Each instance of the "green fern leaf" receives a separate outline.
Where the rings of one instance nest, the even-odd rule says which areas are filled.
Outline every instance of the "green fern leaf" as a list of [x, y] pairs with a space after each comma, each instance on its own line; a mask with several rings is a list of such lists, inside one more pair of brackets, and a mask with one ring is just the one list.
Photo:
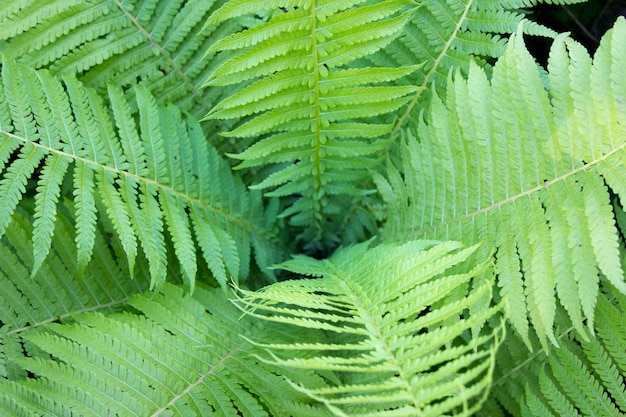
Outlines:
[[296, 2], [292, 4], [285, 2], [231, 1], [216, 11], [206, 22], [207, 29], [226, 20], [253, 13], [272, 12], [268, 20], [216, 42], [207, 52], [212, 53], [234, 50], [236, 54], [216, 68], [207, 80], [206, 85], [219, 86], [253, 81], [218, 104], [207, 115], [208, 119], [243, 119], [247, 121], [223, 135], [227, 137], [257, 138], [256, 143], [241, 153], [230, 155], [243, 161], [238, 168], [280, 164], [279, 169], [254, 186], [261, 189], [274, 188], [267, 196], [301, 195], [301, 199], [281, 214], [291, 218], [291, 224], [301, 229], [298, 239], [319, 248], [337, 244], [341, 232], [325, 225], [334, 212], [346, 210], [353, 197], [361, 198], [364, 190], [358, 191], [357, 182], [367, 178], [367, 171], [378, 163], [377, 155], [388, 145], [385, 141], [371, 141], [390, 132], [390, 122], [374, 123], [371, 118], [394, 112], [407, 102], [407, 96], [416, 90], [411, 86], [370, 85], [390, 82], [413, 72], [417, 65], [399, 68], [344, 68], [350, 63], [385, 46], [398, 34], [407, 20], [410, 3], [400, 0], [389, 0], [360, 6], [358, 0], [334, 3]]
[[[161, 415], [176, 416], [202, 416], [206, 415], [266, 417], [292, 414], [296, 410], [303, 412], [297, 415], [322, 417], [330, 414], [293, 389], [276, 373], [280, 372], [303, 382], [318, 385], [323, 381], [310, 372], [296, 373], [260, 362], [254, 355], [259, 349], [239, 338], [237, 334], [263, 334], [278, 341], [283, 336], [269, 327], [262, 327], [247, 318], [240, 319], [238, 310], [232, 305], [221, 290], [197, 288], [195, 297], [185, 296], [180, 288], [164, 284], [158, 293], [146, 293], [133, 297], [128, 304], [137, 312], [106, 315], [90, 312], [74, 315], [72, 324], [49, 324], [46, 332], [29, 335], [26, 339], [52, 356], [15, 359], [20, 366], [39, 377], [1, 382], [0, 406], [12, 413], [20, 411], [59, 416], [83, 415], [88, 416], [118, 415], [135, 416]], [[33, 395], [38, 395], [39, 400], [33, 401]]]
[[[605, 36], [593, 62], [580, 56], [580, 48], [573, 41], [561, 36], [555, 42], [547, 78], [556, 88], [546, 91], [541, 73], [525, 48], [520, 31], [510, 42], [507, 52], [495, 66], [491, 80], [474, 64], [466, 81], [459, 74], [449, 80], [445, 103], [434, 94], [430, 109], [420, 123], [417, 141], [409, 129], [403, 168], [406, 181], [400, 184], [377, 177], [377, 181], [393, 215], [389, 216], [384, 234], [386, 240], [404, 239], [416, 236], [435, 239], [461, 239], [467, 242], [486, 241], [496, 243], [498, 281], [502, 295], [508, 297], [507, 316], [529, 347], [528, 322], [533, 326], [544, 349], [548, 340], [557, 345], [553, 332], [557, 299], [564, 306], [577, 330], [583, 334], [583, 317], [589, 317], [588, 326], [593, 329], [593, 316], [600, 271], [621, 291], [626, 292], [614, 216], [604, 181], [621, 196], [624, 189], [622, 155], [625, 145], [623, 103], [626, 89], [618, 87], [606, 97], [578, 87], [580, 78], [587, 77], [587, 83], [607, 85], [603, 78], [619, 78], [622, 39], [626, 34], [626, 22], [621, 18], [612, 31]], [[576, 108], [608, 116], [582, 119]], [[391, 196], [392, 191], [402, 198]]]
[[[488, 73], [492, 71], [491, 59], [500, 57], [505, 52], [507, 40], [504, 36], [515, 32], [520, 22], [524, 21], [524, 31], [529, 34], [553, 37], [557, 35], [554, 31], [528, 20], [533, 16], [524, 9], [544, 1], [531, 2], [520, 0], [507, 1], [473, 0], [465, 0], [454, 2], [439, 0], [424, 0], [419, 8], [415, 9], [409, 22], [404, 28], [402, 34], [387, 46], [374, 54], [365, 58], [366, 65], [394, 67], [418, 64], [422, 65], [409, 79], [411, 84], [418, 88], [406, 110], [396, 121], [393, 132], [407, 125], [416, 129], [420, 113], [428, 107], [432, 96], [428, 87], [434, 83], [442, 91], [446, 88], [448, 74], [451, 69], [460, 69], [463, 74], [468, 75], [471, 62], [478, 61], [481, 67]], [[563, 0], [561, 4], [576, 3], [579, 0]]]
[[[4, 232], [29, 180], [41, 166], [41, 175], [35, 193], [35, 217], [33, 237], [35, 258], [33, 275], [44, 262], [50, 248], [61, 190], [67, 172], [73, 172], [73, 185], [76, 202], [78, 263], [84, 269], [93, 250], [97, 211], [107, 213], [127, 255], [132, 273], [139, 246], [148, 258], [153, 287], [160, 285], [167, 276], [166, 231], [170, 235], [186, 282], [193, 289], [197, 267], [193, 237], [189, 223], [193, 224], [200, 247], [215, 277], [222, 285], [247, 275], [251, 243], [249, 233], [256, 232], [256, 247], [269, 244], [272, 249], [262, 252], [270, 258], [261, 260], [263, 265], [272, 265], [281, 255], [271, 231], [259, 229], [252, 221], [263, 213], [250, 211], [251, 206], [262, 212], [262, 204], [252, 205], [242, 183], [232, 175], [215, 150], [208, 146], [196, 122], [182, 117], [176, 108], [161, 108], [144, 87], [134, 89], [139, 109], [138, 114], [133, 114], [130, 104], [120, 88], [109, 88], [110, 108], [105, 107], [103, 101], [70, 76], [62, 83], [44, 72], [39, 73], [6, 60], [2, 64], [3, 116], [10, 123], [2, 126], [3, 146], [2, 179], [0, 183], [0, 235]], [[54, 91], [54, 98], [40, 93]]]
[[623, 308], [626, 298], [612, 287], [607, 279], [602, 279], [602, 291], [597, 295], [596, 318], [596, 332], [594, 336], [584, 329], [582, 334], [568, 326], [566, 313], [563, 307], [558, 308], [556, 320], [562, 330], [558, 336], [559, 348], [551, 347], [549, 351], [529, 352], [516, 334], [507, 335], [507, 344], [499, 349], [492, 392], [487, 404], [490, 410], [499, 404], [512, 415], [553, 416], [608, 416], [623, 415], [625, 408], [624, 370], [626, 365], [623, 346], [626, 335], [622, 328], [624, 323]]
[[[4, 55], [36, 69], [46, 68], [55, 74], [74, 75], [87, 85], [104, 94], [108, 84], [127, 87], [139, 82], [151, 91], [160, 103], [174, 103], [198, 117], [206, 113], [219, 96], [218, 91], [206, 95], [200, 87], [207, 74], [219, 61], [203, 60], [204, 51], [217, 39], [226, 36], [238, 28], [238, 23], [216, 26], [199, 33], [204, 21], [223, 2], [207, 1], [154, 0], [138, 1], [99, 0], [90, 2], [62, 1], [10, 2], [0, 13], [0, 40], [5, 41], [0, 50]], [[215, 130], [213, 126], [206, 130]]]
[[[417, 241], [399, 245], [384, 245], [369, 249], [367, 243], [339, 250], [328, 261], [299, 256], [279, 266], [290, 271], [321, 278], [306, 280], [293, 280], [271, 285], [258, 292], [243, 291], [238, 303], [249, 315], [293, 328], [293, 340], [289, 343], [259, 340], [255, 342], [268, 350], [267, 363], [303, 370], [313, 369], [321, 373], [332, 373], [338, 382], [319, 388], [290, 381], [298, 390], [323, 403], [337, 416], [439, 416], [455, 411], [460, 415], [470, 415], [480, 407], [489, 384], [495, 350], [500, 342], [502, 328], [498, 326], [472, 337], [468, 329], [482, 325], [494, 315], [498, 308], [479, 303], [482, 296], [491, 299], [492, 280], [475, 280], [478, 274], [492, 272], [489, 261], [476, 261], [473, 255], [477, 247], [464, 248], [456, 242], [441, 243]], [[467, 291], [457, 289], [469, 281], [475, 284]], [[475, 267], [467, 267], [467, 259], [472, 259]], [[323, 331], [327, 336], [322, 338], [315, 330]]]
[[58, 217], [56, 233], [52, 237], [53, 250], [35, 274], [31, 275], [31, 267], [38, 261], [37, 254], [33, 255], [32, 235], [35, 229], [32, 219], [17, 213], [0, 242], [0, 348], [0, 379], [17, 380], [26, 376], [24, 369], [16, 365], [15, 361], [25, 356], [37, 356], [40, 352], [24, 339], [29, 334], [40, 332], [47, 323], [70, 320], [73, 316], [86, 311], [97, 311], [106, 312], [117, 309], [129, 300], [130, 295], [147, 290], [148, 280], [144, 275], [138, 275], [135, 280], [128, 280], [126, 272], [118, 266], [118, 260], [110, 247], [112, 243], [105, 232], [100, 229], [94, 235], [94, 249], [89, 268], [83, 270], [77, 262], [73, 242], [74, 224], [67, 207], [62, 203]]

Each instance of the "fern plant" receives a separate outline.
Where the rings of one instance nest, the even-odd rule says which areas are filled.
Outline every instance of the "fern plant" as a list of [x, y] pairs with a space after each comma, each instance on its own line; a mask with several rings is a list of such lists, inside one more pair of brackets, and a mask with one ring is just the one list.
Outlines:
[[446, 103], [435, 97], [429, 111], [420, 123], [421, 143], [408, 133], [403, 162], [404, 182], [397, 170], [391, 165], [389, 180], [377, 176], [381, 191], [393, 215], [388, 218], [383, 231], [386, 240], [414, 237], [471, 241], [487, 239], [497, 247], [496, 263], [502, 295], [508, 297], [507, 309], [511, 322], [529, 347], [528, 328], [531, 321], [544, 348], [548, 340], [557, 345], [553, 330], [557, 298], [567, 311], [575, 327], [582, 332], [583, 316], [591, 329], [601, 273], [620, 291], [626, 292], [617, 229], [607, 185], [622, 198], [625, 184], [622, 157], [625, 133], [623, 100], [626, 84], [621, 76], [624, 22], [620, 19], [614, 31], [605, 36], [594, 60], [577, 44], [561, 36], [554, 42], [549, 60], [549, 74], [542, 74], [526, 50], [520, 32], [511, 39], [508, 52], [497, 63], [490, 82], [483, 71], [473, 65], [467, 80], [457, 76], [449, 81]]
[[[0, 4], [0, 414], [10, 416], [323, 416], [618, 415], [625, 412], [622, 312], [626, 289], [623, 264], [626, 232], [624, 150], [626, 142], [626, 21], [619, 18], [592, 58], [575, 40], [532, 22], [532, 0], [337, 0], [92, 0], [10, 1]], [[523, 41], [530, 35], [552, 39], [546, 69], [535, 61]]]

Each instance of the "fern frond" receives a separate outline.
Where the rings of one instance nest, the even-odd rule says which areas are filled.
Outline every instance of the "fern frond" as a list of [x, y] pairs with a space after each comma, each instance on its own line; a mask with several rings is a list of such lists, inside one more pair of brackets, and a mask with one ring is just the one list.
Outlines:
[[166, 232], [170, 235], [187, 284], [193, 289], [197, 266], [194, 236], [215, 278], [224, 286], [230, 279], [247, 275], [252, 239], [256, 247], [270, 244], [259, 264], [267, 266], [281, 259], [272, 233], [259, 227], [255, 220], [264, 216], [262, 203], [253, 203], [240, 180], [234, 177], [226, 164], [206, 141], [197, 123], [191, 118], [185, 118], [172, 106], [160, 107], [144, 87], [134, 88], [139, 114], [132, 113], [130, 104], [119, 87], [110, 87], [108, 97], [111, 104], [107, 108], [95, 92], [82, 86], [75, 78], [67, 77], [63, 83], [43, 72], [37, 72], [5, 59], [2, 65], [2, 90], [0, 94], [0, 111], [3, 122], [0, 131], [3, 139], [0, 190], [0, 235], [4, 232], [18, 203], [26, 191], [25, 183], [37, 174], [38, 178], [35, 194], [35, 216], [33, 236], [35, 258], [33, 274], [41, 267], [50, 249], [62, 184], [67, 175], [71, 175], [76, 204], [78, 264], [84, 269], [93, 251], [97, 213], [108, 215], [129, 259], [131, 272], [140, 245], [149, 261], [153, 287], [159, 285], [167, 274]]
[[87, 311], [107, 312], [120, 309], [132, 295], [148, 290], [149, 280], [143, 275], [139, 275], [133, 280], [129, 280], [127, 271], [119, 266], [120, 261], [108, 245], [114, 244], [103, 229], [97, 229], [89, 268], [82, 270], [77, 262], [74, 241], [74, 220], [65, 204], [61, 204], [57, 221], [57, 229], [52, 239], [53, 250], [35, 274], [31, 275], [31, 267], [40, 260], [34, 252], [33, 233], [36, 229], [31, 218], [15, 212], [13, 220], [0, 242], [0, 330], [0, 379], [16, 380], [26, 377], [26, 372], [14, 362], [26, 356], [38, 355], [38, 351], [25, 339], [27, 335], [40, 332], [46, 324], [58, 321], [71, 321], [74, 316]]
[[[472, 335], [470, 329], [483, 325], [493, 317], [499, 307], [491, 307], [479, 300], [491, 297], [492, 280], [477, 280], [476, 276], [482, 273], [493, 276], [490, 260], [475, 259], [476, 247], [465, 248], [457, 242], [438, 243], [427, 241], [415, 241], [400, 245], [383, 245], [368, 249], [368, 243], [338, 250], [330, 259], [320, 261], [301, 255], [279, 266], [290, 271], [319, 278], [287, 281], [271, 285], [258, 292], [243, 291], [238, 303], [247, 314], [292, 328], [293, 340], [288, 343], [257, 339], [256, 343], [269, 351], [264, 360], [271, 364], [303, 370], [314, 369], [323, 375], [332, 374], [328, 387], [317, 388], [291, 381], [298, 390], [323, 403], [337, 416], [440, 416], [455, 411], [460, 415], [470, 415], [479, 408], [489, 387], [495, 352], [503, 337], [501, 323], [492, 328], [484, 327], [483, 333]], [[323, 331], [327, 337], [320, 339], [315, 330]]]
[[209, 49], [209, 53], [234, 51], [234, 56], [217, 67], [207, 80], [206, 85], [221, 86], [250, 81], [244, 88], [217, 104], [207, 115], [208, 119], [244, 119], [243, 123], [223, 135], [228, 137], [257, 138], [256, 143], [241, 153], [230, 155], [242, 161], [240, 168], [280, 164], [275, 171], [254, 187], [262, 189], [274, 188], [268, 195], [277, 196], [302, 195], [282, 216], [290, 218], [291, 224], [302, 230], [298, 238], [317, 249], [333, 247], [340, 241], [341, 229], [327, 223], [334, 213], [347, 210], [355, 195], [358, 199], [368, 192], [357, 185], [368, 178], [368, 169], [377, 165], [379, 152], [386, 148], [388, 142], [375, 139], [391, 132], [390, 120], [381, 123], [373, 121], [373, 116], [388, 115], [407, 103], [407, 96], [416, 90], [410, 86], [388, 86], [388, 82], [404, 77], [417, 69], [418, 65], [396, 68], [346, 68], [350, 63], [387, 45], [402, 29], [408, 18], [411, 3], [403, 0], [388, 0], [362, 5], [360, 1], [324, 2], [290, 2], [231, 1], [211, 15], [206, 24], [207, 28], [233, 18], [254, 13], [270, 12], [266, 21], [218, 41]]
[[[413, 238], [458, 239], [468, 242], [486, 241], [495, 243], [498, 280], [502, 296], [508, 297], [507, 316], [529, 346], [528, 323], [534, 328], [545, 348], [548, 339], [557, 345], [553, 330], [557, 299], [564, 306], [577, 330], [583, 332], [582, 317], [587, 317], [589, 329], [594, 329], [593, 315], [600, 273], [605, 274], [616, 288], [626, 293], [616, 227], [607, 185], [625, 201], [623, 153], [626, 143], [626, 115], [623, 110], [626, 91], [621, 73], [624, 65], [623, 40], [626, 35], [626, 21], [620, 19], [613, 30], [605, 36], [593, 62], [575, 42], [561, 35], [553, 45], [547, 79], [550, 87], [547, 91], [537, 65], [525, 49], [520, 31], [510, 42], [507, 52], [494, 68], [491, 81], [476, 65], [472, 65], [467, 81], [458, 74], [449, 81], [445, 104], [435, 94], [430, 110], [420, 122], [417, 141], [409, 130], [403, 167], [406, 181], [389, 181], [377, 176], [381, 192], [389, 205], [389, 214], [384, 234], [386, 240]], [[595, 112], [593, 116], [582, 116], [577, 109]], [[597, 86], [586, 90], [585, 84]]]
[[10, 381], [0, 381], [0, 409], [8, 410], [7, 415], [19, 415], [24, 412], [58, 416], [206, 416], [210, 415], [263, 417], [289, 415], [298, 410], [304, 416], [329, 416], [325, 410], [291, 388], [279, 373], [316, 385], [323, 381], [310, 372], [294, 373], [259, 361], [254, 355], [259, 349], [240, 338], [239, 334], [263, 334], [276, 340], [281, 336], [268, 327], [262, 327], [247, 318], [240, 318], [240, 313], [219, 289], [208, 290], [203, 287], [196, 288], [195, 297], [184, 295], [181, 289], [165, 283], [158, 293], [146, 293], [134, 296], [128, 303], [133, 312], [104, 315], [95, 311], [72, 315], [74, 322], [69, 324], [47, 324], [46, 331], [24, 337], [33, 345], [50, 356], [13, 359], [19, 366], [37, 377]]
[[[504, 356], [498, 357], [497, 376], [490, 402], [499, 401], [504, 403], [508, 397], [513, 401], [506, 407], [512, 415], [534, 416], [614, 416], [623, 415], [626, 411], [626, 391], [624, 378], [626, 362], [623, 346], [626, 340], [623, 329], [624, 323], [624, 297], [610, 289], [610, 285], [605, 280], [602, 291], [597, 298], [596, 323], [596, 335], [578, 333], [571, 328], [564, 328], [559, 340], [559, 347], [550, 349], [549, 354], [536, 354], [529, 356], [528, 352], [510, 352], [508, 361]], [[506, 347], [499, 350], [499, 355], [506, 353], [515, 341], [511, 340]], [[516, 392], [520, 386], [522, 392]]]
[[11, 6], [0, 11], [0, 40], [7, 42], [0, 48], [2, 54], [30, 67], [38, 69], [45, 68], [58, 75], [76, 75], [83, 82], [103, 94], [108, 84], [129, 87], [138, 83], [147, 87], [161, 104], [174, 103], [198, 117], [206, 113], [218, 98], [217, 91], [207, 95], [200, 87], [207, 74], [221, 59], [211, 61], [203, 59], [204, 52], [215, 40], [225, 36], [238, 28], [238, 24], [221, 25], [201, 32], [202, 25], [208, 17], [222, 2], [214, 1], [98, 0], [99, 1], [10, 2]]
[[[532, 22], [532, 14], [525, 9], [540, 3], [551, 3], [540, 0], [531, 2], [522, 0], [502, 1], [480, 0], [464, 0], [453, 2], [442, 0], [423, 0], [419, 8], [415, 9], [409, 22], [404, 28], [402, 34], [386, 47], [365, 59], [369, 65], [384, 66], [408, 66], [418, 64], [423, 64], [409, 79], [410, 83], [418, 87], [407, 109], [396, 121], [394, 132], [402, 127], [410, 126], [415, 129], [421, 111], [428, 107], [431, 97], [429, 87], [434, 84], [442, 91], [446, 89], [448, 73], [454, 69], [460, 70], [464, 75], [468, 75], [471, 62], [478, 61], [483, 69], [490, 75], [493, 61], [505, 52], [507, 41], [507, 35], [514, 33], [520, 22], [524, 21], [524, 31], [528, 34], [553, 37], [557, 34], [550, 29]], [[581, 0], [563, 0], [559, 4], [577, 3]]]

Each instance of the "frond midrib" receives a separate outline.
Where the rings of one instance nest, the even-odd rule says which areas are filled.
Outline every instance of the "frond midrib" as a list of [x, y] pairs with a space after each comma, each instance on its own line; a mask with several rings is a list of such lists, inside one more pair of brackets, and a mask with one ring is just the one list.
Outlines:
[[[362, 299], [356, 296], [357, 291], [350, 291], [346, 293], [354, 302], [354, 306], [361, 306], [365, 307], [360, 310], [360, 317], [364, 319], [371, 325], [367, 327], [369, 336], [377, 340], [380, 344], [387, 355], [387, 360], [391, 363], [397, 374], [397, 378], [400, 380], [406, 394], [409, 396], [415, 410], [420, 410], [420, 404], [414, 393], [414, 391], [411, 387], [410, 379], [402, 365], [398, 362], [397, 358], [374, 317], [370, 313], [368, 308], [366, 308], [366, 302]], [[339, 280], [341, 276], [339, 272], [332, 263], [328, 262], [328, 267]], [[349, 280], [340, 280], [349, 287], [357, 285]], [[375, 329], [375, 334], [371, 330], [373, 326]]]
[[17, 327], [4, 333], [0, 333], [0, 336], [9, 336], [32, 330], [54, 322], [63, 321], [87, 312], [96, 312], [100, 310], [108, 310], [113, 307], [125, 305], [132, 298], [134, 294], [129, 294], [121, 298], [102, 304], [93, 305], [80, 309], [75, 310], [59, 315], [47, 318], [47, 319], [21, 327]]
[[229, 358], [233, 357], [234, 353], [241, 350], [240, 346], [237, 345], [221, 357], [219, 361], [210, 367], [208, 369], [205, 373], [199, 375], [197, 379], [182, 390], [177, 394], [172, 396], [172, 399], [148, 417], [157, 417], [161, 416], [163, 412], [167, 411], [170, 407], [174, 406], [176, 402], [188, 395], [192, 389], [202, 384], [209, 375], [220, 375], [215, 370], [221, 366]]
[[101, 171], [110, 172], [115, 174], [119, 177], [124, 177], [133, 179], [140, 183], [156, 187], [164, 192], [182, 199], [186, 201], [191, 205], [199, 206], [210, 211], [229, 222], [236, 225], [249, 232], [254, 233], [268, 241], [275, 241], [273, 234], [267, 229], [259, 225], [252, 223], [242, 216], [224, 210], [198, 198], [177, 190], [166, 184], [161, 183], [155, 180], [111, 166], [102, 164], [92, 160], [35, 142], [28, 140], [28, 139], [0, 129], [0, 134], [4, 134], [21, 142], [68, 159], [82, 162]]
[[314, 227], [319, 233], [322, 227], [321, 220], [323, 209], [323, 203], [319, 197], [322, 186], [322, 175], [321, 158], [320, 154], [322, 145], [321, 141], [322, 129], [321, 123], [322, 113], [320, 95], [320, 77], [317, 47], [317, 16], [316, 18], [317, 3], [311, 7], [311, 33], [312, 45], [311, 49], [314, 86], [313, 87], [314, 92], [315, 124], [315, 133], [314, 160], [313, 162], [315, 171], [314, 178], [314, 200], [316, 211], [320, 216], [314, 216], [315, 223]]
[[446, 228], [450, 225], [460, 222], [464, 220], [471, 219], [483, 214], [493, 211], [505, 205], [516, 201], [547, 188], [554, 184], [567, 181], [571, 177], [581, 172], [592, 170], [594, 166], [607, 160], [615, 154], [626, 150], [626, 142], [599, 157], [594, 159], [589, 162], [583, 162], [582, 165], [571, 170], [552, 179], [548, 180], [542, 184], [528, 189], [500, 201], [495, 202], [489, 205], [472, 212], [467, 213], [447, 220], [436, 223], [425, 224], [418, 228], [414, 228], [412, 233], [416, 233], [419, 230], [429, 230], [433, 231], [442, 228]]
[[435, 74], [439, 67], [440, 62], [446, 55], [462, 26], [470, 10], [474, 0], [469, 0], [450, 37], [446, 42], [439, 55], [435, 59], [431, 68], [428, 72], [419, 86], [414, 98], [408, 103], [405, 111], [398, 119], [390, 134], [390, 138], [393, 138], [396, 133], [402, 128], [406, 119], [409, 118], [413, 109], [419, 101], [423, 93], [428, 87], [431, 81], [431, 77]]

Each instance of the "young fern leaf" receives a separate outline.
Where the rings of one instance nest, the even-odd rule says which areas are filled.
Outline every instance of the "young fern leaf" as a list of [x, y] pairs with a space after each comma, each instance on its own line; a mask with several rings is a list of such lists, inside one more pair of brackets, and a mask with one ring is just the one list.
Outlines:
[[[448, 415], [469, 416], [479, 409], [489, 390], [496, 351], [503, 337], [503, 323], [494, 316], [501, 306], [490, 306], [493, 277], [492, 261], [475, 258], [476, 246], [467, 248], [456, 242], [413, 241], [402, 245], [383, 245], [368, 249], [368, 243], [338, 250], [330, 259], [322, 261], [300, 256], [284, 263], [280, 267], [298, 274], [311, 275], [318, 278], [287, 281], [271, 285], [258, 292], [242, 291], [238, 304], [249, 315], [293, 328], [291, 342], [264, 341], [255, 336], [256, 344], [268, 350], [263, 360], [270, 364], [301, 370], [314, 370], [327, 377], [329, 385], [320, 388], [292, 381], [292, 385], [312, 398], [325, 404], [335, 416], [433, 416]], [[475, 334], [470, 329], [483, 327], [488, 322], [492, 323]], [[492, 279], [475, 279], [480, 274], [487, 274]], [[319, 339], [317, 331], [324, 332], [327, 337]]]
[[[33, 232], [32, 219], [16, 212], [11, 224], [0, 242], [0, 329], [0, 380], [18, 380], [26, 377], [26, 371], [15, 363], [23, 357], [38, 356], [41, 352], [26, 340], [27, 335], [40, 333], [47, 323], [71, 321], [74, 316], [88, 311], [105, 313], [120, 309], [133, 295], [148, 290], [149, 280], [146, 274], [137, 274], [134, 280], [128, 280], [128, 272], [120, 268], [118, 258], [108, 245], [114, 244], [101, 229], [95, 235], [92, 259], [87, 269], [79, 273], [74, 242], [74, 220], [65, 204], [61, 204], [56, 230], [51, 242], [54, 248], [36, 274], [31, 277], [30, 270], [36, 259], [32, 254], [32, 236]], [[4, 411], [1, 415], [11, 415]], [[145, 260], [141, 259], [140, 264], [144, 264]]]
[[72, 324], [47, 324], [46, 331], [24, 337], [29, 344], [50, 355], [28, 358], [15, 358], [15, 363], [37, 377], [0, 382], [0, 409], [3, 415], [34, 415], [99, 417], [104, 416], [206, 416], [210, 415], [264, 417], [293, 415], [325, 417], [330, 414], [290, 387], [280, 374], [317, 386], [323, 382], [311, 372], [294, 372], [264, 363], [254, 357], [260, 350], [240, 338], [238, 334], [261, 334], [279, 341], [283, 335], [241, 316], [239, 312], [220, 289], [208, 290], [201, 286], [196, 289], [195, 296], [183, 295], [183, 289], [165, 283], [157, 293], [149, 292], [134, 296], [128, 303], [135, 313], [129, 312], [105, 315], [97, 312], [86, 312], [72, 315]]
[[267, 21], [219, 40], [208, 50], [209, 54], [234, 50], [235, 55], [217, 67], [207, 80], [205, 85], [220, 86], [236, 83], [248, 83], [244, 88], [217, 104], [207, 115], [207, 119], [242, 119], [246, 120], [224, 136], [242, 138], [261, 138], [243, 152], [230, 155], [243, 161], [238, 168], [278, 164], [278, 169], [252, 188], [273, 189], [265, 195], [276, 196], [302, 195], [281, 215], [290, 219], [292, 225], [303, 230], [298, 237], [313, 250], [336, 246], [342, 231], [327, 223], [334, 214], [347, 210], [354, 198], [360, 198], [369, 192], [357, 184], [369, 178], [368, 170], [378, 164], [378, 153], [388, 146], [388, 142], [379, 138], [391, 131], [391, 120], [377, 122], [372, 120], [373, 116], [388, 115], [407, 103], [407, 96], [416, 90], [410, 86], [388, 86], [388, 82], [398, 79], [416, 70], [416, 65], [397, 68], [346, 68], [350, 63], [383, 47], [399, 34], [410, 15], [412, 3], [407, 0], [390, 0], [363, 5], [357, 0], [337, 2], [317, 1], [270, 2], [254, 0], [232, 0], [212, 14], [204, 27], [209, 28], [226, 20], [254, 13], [270, 13]]
[[167, 275], [166, 231], [170, 234], [185, 282], [193, 289], [197, 267], [196, 242], [216, 279], [221, 285], [247, 275], [251, 245], [272, 247], [261, 252], [268, 259], [260, 259], [258, 264], [264, 267], [280, 260], [280, 252], [271, 231], [259, 228], [257, 220], [264, 217], [261, 202], [251, 202], [251, 198], [240, 181], [232, 175], [227, 165], [207, 142], [193, 118], [184, 118], [174, 106], [160, 107], [144, 87], [133, 89], [139, 109], [138, 116], [131, 113], [131, 106], [120, 88], [109, 87], [108, 97], [111, 104], [109, 109], [94, 91], [84, 87], [72, 76], [61, 82], [44, 71], [37, 72], [4, 59], [2, 66], [2, 83], [0, 91], [0, 133], [2, 140], [0, 151], [0, 236], [4, 233], [19, 202], [26, 191], [25, 183], [37, 174], [39, 178], [35, 192], [35, 216], [33, 238], [35, 260], [32, 273], [36, 273], [42, 265], [50, 250], [61, 186], [66, 176], [70, 174], [76, 199], [77, 255], [79, 269], [84, 270], [93, 253], [97, 213], [108, 214], [129, 260], [131, 275], [140, 244], [149, 261], [153, 287], [160, 284]]
[[557, 299], [563, 305], [576, 329], [582, 333], [584, 316], [590, 329], [594, 328], [594, 311], [601, 273], [620, 291], [626, 293], [621, 256], [618, 249], [618, 234], [609, 197], [609, 187], [624, 203], [626, 196], [626, 172], [623, 163], [626, 133], [626, 81], [622, 75], [625, 62], [626, 20], [619, 19], [614, 29], [605, 35], [593, 61], [577, 43], [564, 36], [557, 37], [551, 51], [546, 79], [523, 44], [521, 31], [513, 37], [505, 54], [495, 66], [491, 82], [477, 65], [472, 65], [467, 81], [458, 74], [449, 81], [445, 103], [435, 95], [430, 110], [419, 123], [418, 140], [408, 131], [403, 167], [405, 182], [391, 166], [388, 180], [377, 177], [380, 190], [389, 206], [389, 215], [383, 234], [386, 241], [411, 238], [457, 239], [469, 242], [484, 241], [496, 247], [496, 268], [501, 294], [507, 297], [507, 316], [530, 348], [529, 325], [535, 330], [543, 347], [550, 341], [557, 344], [553, 331]]

